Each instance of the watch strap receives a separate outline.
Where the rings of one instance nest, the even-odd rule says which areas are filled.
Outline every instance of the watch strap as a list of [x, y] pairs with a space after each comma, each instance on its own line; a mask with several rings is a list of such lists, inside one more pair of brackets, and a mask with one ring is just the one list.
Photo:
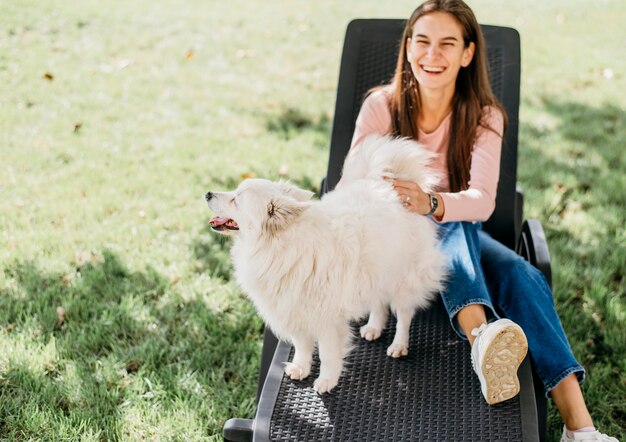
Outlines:
[[430, 203], [430, 209], [427, 215], [431, 215], [434, 214], [438, 207], [439, 203], [437, 198], [432, 194], [428, 194]]

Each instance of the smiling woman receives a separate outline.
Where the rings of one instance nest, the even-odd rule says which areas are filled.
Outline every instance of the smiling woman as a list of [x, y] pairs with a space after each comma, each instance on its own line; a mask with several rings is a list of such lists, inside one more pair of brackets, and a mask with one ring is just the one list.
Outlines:
[[[456, 80], [460, 69], [468, 66], [472, 59], [475, 49], [475, 42], [466, 42], [455, 18], [446, 13], [439, 12], [430, 14], [425, 16], [414, 25], [412, 37], [407, 40], [407, 58], [416, 81], [420, 84], [420, 95], [428, 95], [427, 103], [433, 100], [450, 104], [454, 93]], [[443, 111], [436, 114], [429, 112], [423, 112], [420, 116], [420, 127], [426, 132], [432, 132], [437, 128], [447, 113], [451, 110], [449, 106], [444, 106]]]

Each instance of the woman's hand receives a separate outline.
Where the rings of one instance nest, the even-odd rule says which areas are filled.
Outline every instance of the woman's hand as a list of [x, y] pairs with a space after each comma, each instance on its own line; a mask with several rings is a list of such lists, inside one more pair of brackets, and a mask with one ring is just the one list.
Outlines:
[[[431, 209], [430, 196], [421, 189], [416, 183], [410, 181], [390, 180], [401, 201], [405, 208], [410, 211], [422, 215], [428, 215]], [[433, 215], [440, 218], [443, 214], [443, 210], [444, 210], [441, 198], [437, 195], [434, 196], [438, 199], [439, 205], [436, 211]]]
[[392, 180], [391, 182], [402, 203], [407, 210], [417, 213], [421, 215], [426, 215], [430, 210], [430, 200], [429, 195], [424, 192], [416, 183], [410, 181]]

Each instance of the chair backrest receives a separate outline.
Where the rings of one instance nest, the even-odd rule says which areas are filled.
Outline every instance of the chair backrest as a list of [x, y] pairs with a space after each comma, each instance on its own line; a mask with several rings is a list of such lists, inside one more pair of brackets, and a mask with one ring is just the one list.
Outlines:
[[[347, 28], [342, 55], [335, 112], [333, 124], [330, 155], [324, 191], [333, 189], [340, 178], [343, 163], [349, 149], [356, 119], [366, 92], [372, 87], [388, 82], [392, 79], [396, 63], [400, 40], [406, 21], [399, 19], [359, 19], [351, 21]], [[516, 191], [518, 120], [520, 85], [520, 41], [518, 32], [511, 28], [486, 25], [481, 25], [487, 48], [490, 81], [493, 91], [508, 113], [509, 123], [505, 136], [502, 153], [499, 183], [494, 214], [483, 226], [497, 239], [511, 248], [515, 245], [519, 223], [515, 218], [522, 215], [516, 212]]]

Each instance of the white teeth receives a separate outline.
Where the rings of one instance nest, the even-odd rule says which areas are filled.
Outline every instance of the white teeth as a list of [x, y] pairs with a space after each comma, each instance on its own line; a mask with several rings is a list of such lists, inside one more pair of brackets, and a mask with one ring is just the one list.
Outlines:
[[425, 71], [430, 72], [436, 73], [443, 72], [445, 68], [441, 67], [422, 66], [422, 67]]

